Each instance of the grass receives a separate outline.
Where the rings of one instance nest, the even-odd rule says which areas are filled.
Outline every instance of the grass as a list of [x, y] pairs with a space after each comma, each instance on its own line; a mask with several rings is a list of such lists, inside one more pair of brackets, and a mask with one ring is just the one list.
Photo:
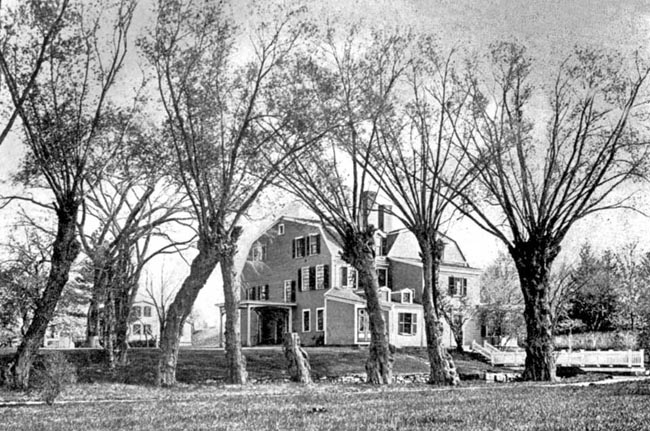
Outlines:
[[[287, 383], [237, 387], [214, 385], [182, 385], [172, 389], [112, 384], [81, 384], [67, 388], [55, 406], [33, 406], [2, 409], [0, 429], [59, 430], [85, 429], [102, 430], [136, 429], [145, 430], [346, 430], [358, 429], [391, 430], [592, 430], [645, 429], [650, 421], [650, 412], [647, 408], [650, 384], [640, 383], [584, 387], [546, 387], [518, 384], [439, 389], [417, 384], [380, 388], [363, 385], [318, 384], [309, 388]], [[91, 401], [99, 398], [107, 400], [99, 403]], [[119, 402], [126, 398], [132, 402]]]
[[[129, 353], [129, 363], [127, 367], [108, 370], [104, 365], [103, 352], [99, 350], [78, 349], [65, 351], [68, 360], [77, 367], [77, 381], [81, 383], [102, 383], [150, 384], [154, 382], [157, 363], [157, 349], [132, 349]], [[307, 348], [314, 379], [329, 378], [352, 374], [365, 374], [364, 365], [368, 353], [366, 349], [343, 347], [335, 348]], [[219, 382], [225, 379], [226, 362], [224, 350], [190, 349], [181, 349], [177, 369], [177, 380], [182, 383], [195, 384], [210, 382]], [[244, 349], [249, 375], [254, 381], [282, 380], [287, 378], [285, 358], [280, 348]], [[428, 372], [428, 363], [424, 349], [411, 349], [395, 355], [394, 370], [395, 374], [416, 374]], [[476, 375], [482, 371], [494, 369], [488, 365], [472, 359], [467, 355], [456, 361], [460, 375]], [[12, 355], [8, 352], [0, 355], [0, 364], [9, 360]], [[46, 350], [41, 354], [49, 354]]]

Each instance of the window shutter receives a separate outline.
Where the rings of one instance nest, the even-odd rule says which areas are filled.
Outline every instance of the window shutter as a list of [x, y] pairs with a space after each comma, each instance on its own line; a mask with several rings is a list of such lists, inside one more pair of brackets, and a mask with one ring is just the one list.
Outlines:
[[467, 294], [467, 279], [465, 278], [463, 278], [463, 283], [462, 296], [466, 296]]
[[448, 294], [451, 296], [455, 295], [454, 294], [455, 286], [454, 281], [454, 277], [449, 277]]
[[302, 272], [300, 267], [298, 270], [297, 284], [298, 290], [302, 291], [303, 290], [302, 281]]
[[296, 239], [293, 239], [292, 242], [292, 258], [295, 258], [296, 256]]
[[311, 255], [311, 243], [312, 237], [309, 235], [307, 235], [305, 241], [306, 251], [305, 255], [307, 256]]
[[328, 289], [330, 287], [329, 274], [329, 265], [324, 265], [323, 272], [324, 270], [323, 279], [323, 287], [324, 289]]
[[295, 302], [296, 300], [296, 282], [295, 280], [291, 280], [291, 290], [289, 300], [291, 302]]
[[303, 267], [301, 271], [302, 279], [302, 291], [306, 291], [310, 290], [310, 279], [311, 279], [310, 275], [311, 272], [309, 267]]
[[321, 238], [320, 234], [315, 236], [316, 244], [316, 253], [319, 254], [321, 253], [321, 242], [320, 240]]
[[315, 266], [311, 266], [310, 268], [309, 266], [309, 286], [310, 290], [314, 290], [316, 287], [316, 268]]

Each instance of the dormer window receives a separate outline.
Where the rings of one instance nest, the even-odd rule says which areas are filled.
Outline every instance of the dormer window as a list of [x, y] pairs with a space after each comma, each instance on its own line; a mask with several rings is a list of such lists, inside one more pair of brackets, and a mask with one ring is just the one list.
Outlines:
[[285, 225], [283, 224], [279, 224], [277, 227], [277, 231], [278, 235], [284, 235], [285, 233]]
[[380, 287], [378, 291], [379, 299], [382, 300], [386, 302], [390, 302], [390, 289], [386, 287]]
[[412, 304], [413, 300], [413, 292], [409, 289], [403, 289], [401, 293], [401, 302], [404, 304]]

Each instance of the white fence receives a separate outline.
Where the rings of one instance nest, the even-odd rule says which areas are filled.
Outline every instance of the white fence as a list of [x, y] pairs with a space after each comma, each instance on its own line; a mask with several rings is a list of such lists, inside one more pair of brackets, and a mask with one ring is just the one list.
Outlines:
[[[583, 368], [602, 367], [630, 368], [636, 371], [641, 371], [645, 370], [644, 363], [644, 350], [634, 351], [582, 351], [561, 351], [555, 352], [556, 358], [556, 364], [562, 366], [575, 366]], [[486, 342], [482, 346], [474, 341], [472, 344], [472, 350], [480, 354], [488, 359], [492, 365], [509, 366], [523, 366], [525, 363], [526, 354], [524, 350], [508, 351], [500, 351], [495, 347]]]

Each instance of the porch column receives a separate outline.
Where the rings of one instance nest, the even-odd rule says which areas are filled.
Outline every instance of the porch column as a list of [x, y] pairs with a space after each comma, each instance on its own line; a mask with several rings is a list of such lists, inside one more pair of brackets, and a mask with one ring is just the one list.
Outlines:
[[251, 331], [251, 321], [250, 306], [248, 306], [246, 307], [247, 313], [247, 335], [246, 333], [247, 340], [247, 344], [246, 344], [249, 348], [251, 345], [251, 339], [250, 335]]
[[288, 310], [288, 332], [293, 332], [292, 323], [292, 308], [289, 307]]

